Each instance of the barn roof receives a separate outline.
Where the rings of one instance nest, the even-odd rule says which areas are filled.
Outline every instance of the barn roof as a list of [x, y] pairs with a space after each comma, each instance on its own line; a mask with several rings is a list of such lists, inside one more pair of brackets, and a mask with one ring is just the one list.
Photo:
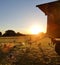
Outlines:
[[49, 11], [53, 10], [53, 8], [55, 8], [59, 7], [60, 9], [60, 1], [53, 1], [55, 2], [44, 3], [46, 4], [42, 4], [35, 6], [37, 7], [41, 10], [47, 15], [48, 15]]

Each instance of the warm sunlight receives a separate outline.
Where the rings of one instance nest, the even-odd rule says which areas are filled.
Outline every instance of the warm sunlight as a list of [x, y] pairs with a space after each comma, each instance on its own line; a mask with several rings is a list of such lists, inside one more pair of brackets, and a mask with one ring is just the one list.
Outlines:
[[40, 34], [38, 33], [43, 32], [43, 30], [42, 26], [37, 25], [33, 25], [35, 26], [32, 26], [30, 30], [31, 32], [31, 34]]

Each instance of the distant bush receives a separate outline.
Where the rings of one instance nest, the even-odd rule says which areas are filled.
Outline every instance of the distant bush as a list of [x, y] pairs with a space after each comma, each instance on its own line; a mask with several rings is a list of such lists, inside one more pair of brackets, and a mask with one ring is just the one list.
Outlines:
[[0, 36], [2, 36], [2, 32], [0, 32]]
[[26, 35], [19, 32], [18, 33], [17, 31], [16, 36], [24, 36]]
[[2, 35], [5, 36], [16, 36], [16, 35], [15, 31], [11, 30], [6, 30], [8, 31], [4, 31], [6, 32]]
[[1, 31], [0, 33], [0, 36], [6, 37], [9, 36], [7, 37], [14, 36], [24, 36], [26, 35], [19, 32], [16, 33], [16, 32], [12, 30], [9, 30], [5, 31], [6, 32], [2, 35]]

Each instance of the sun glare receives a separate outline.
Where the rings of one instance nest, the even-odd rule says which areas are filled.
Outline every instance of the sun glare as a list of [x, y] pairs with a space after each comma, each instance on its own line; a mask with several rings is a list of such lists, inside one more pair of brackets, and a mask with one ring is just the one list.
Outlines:
[[31, 30], [31, 34], [40, 34], [38, 33], [43, 32], [43, 28], [37, 25], [33, 25], [35, 26], [32, 26], [30, 32]]

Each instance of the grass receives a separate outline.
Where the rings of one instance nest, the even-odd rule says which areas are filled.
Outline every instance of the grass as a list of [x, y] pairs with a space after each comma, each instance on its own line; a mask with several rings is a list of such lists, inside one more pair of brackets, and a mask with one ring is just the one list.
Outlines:
[[43, 39], [39, 39], [39, 37], [34, 37], [32, 38], [27, 36], [25, 37], [7, 37], [3, 38], [5, 37], [0, 38], [0, 65], [56, 65], [60, 64], [60, 57], [56, 54], [55, 49], [55, 45], [54, 47], [51, 43], [51, 40], [47, 37]]

